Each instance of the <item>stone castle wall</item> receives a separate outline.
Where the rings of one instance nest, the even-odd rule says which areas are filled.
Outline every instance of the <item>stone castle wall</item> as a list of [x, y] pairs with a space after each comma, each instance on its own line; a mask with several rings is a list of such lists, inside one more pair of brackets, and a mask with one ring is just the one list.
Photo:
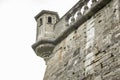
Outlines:
[[[103, 8], [96, 13], [91, 18], [84, 22], [84, 23], [74, 30], [64, 39], [56, 45], [52, 52], [51, 57], [47, 62], [46, 64], [47, 64], [46, 72], [44, 78], [44, 80], [120, 80], [120, 1], [118, 0], [113, 0], [109, 3]], [[59, 31], [59, 29], [60, 25], [64, 26], [61, 22], [61, 24], [55, 24], [59, 26], [54, 29], [56, 30], [55, 32]]]

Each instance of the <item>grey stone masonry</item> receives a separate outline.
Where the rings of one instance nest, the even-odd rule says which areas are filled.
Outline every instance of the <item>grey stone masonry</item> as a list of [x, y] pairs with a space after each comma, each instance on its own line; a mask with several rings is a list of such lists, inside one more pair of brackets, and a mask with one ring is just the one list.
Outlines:
[[[55, 12], [50, 12], [50, 11], [43, 13], [42, 12], [36, 17], [37, 23], [38, 24], [42, 23], [40, 22], [39, 22], [42, 16], [44, 20], [43, 24], [39, 30], [37, 29], [38, 34], [40, 29], [41, 33], [36, 36], [37, 37], [36, 43], [32, 45], [32, 47], [36, 54], [44, 59], [45, 59], [47, 67], [46, 70], [43, 80], [120, 80], [120, 0], [81, 0], [66, 13], [63, 17], [59, 19], [58, 14]], [[49, 24], [45, 23], [46, 21], [46, 16], [48, 21], [48, 22], [53, 21], [52, 26]], [[47, 35], [46, 32], [50, 32]], [[48, 18], [50, 16], [53, 18]]]

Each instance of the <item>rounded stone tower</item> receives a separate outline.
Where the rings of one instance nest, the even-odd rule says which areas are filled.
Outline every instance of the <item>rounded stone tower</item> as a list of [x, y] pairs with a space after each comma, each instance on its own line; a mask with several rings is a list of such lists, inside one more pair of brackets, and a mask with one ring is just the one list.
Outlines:
[[37, 22], [37, 28], [36, 41], [38, 41], [44, 39], [53, 39], [54, 37], [54, 24], [59, 20], [59, 16], [58, 16], [57, 12], [45, 10], [42, 10], [39, 14], [35, 16], [35, 18]]
[[54, 49], [55, 45], [50, 42], [53, 42], [55, 38], [54, 31], [54, 27], [55, 23], [59, 20], [59, 16], [58, 16], [57, 12], [45, 10], [42, 10], [39, 14], [35, 16], [35, 20], [37, 21], [37, 30], [36, 39], [36, 43], [32, 46], [37, 55], [45, 59], [46, 62], [48, 59], [49, 59], [53, 49]]

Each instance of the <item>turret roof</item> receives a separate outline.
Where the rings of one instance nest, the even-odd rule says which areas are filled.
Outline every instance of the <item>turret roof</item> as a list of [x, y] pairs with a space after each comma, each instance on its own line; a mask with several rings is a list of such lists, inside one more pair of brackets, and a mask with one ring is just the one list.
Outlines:
[[56, 16], [59, 20], [59, 16], [57, 12], [47, 10], [43, 10], [35, 16], [35, 20], [36, 20], [41, 16], [44, 14], [51, 14], [56, 15]]

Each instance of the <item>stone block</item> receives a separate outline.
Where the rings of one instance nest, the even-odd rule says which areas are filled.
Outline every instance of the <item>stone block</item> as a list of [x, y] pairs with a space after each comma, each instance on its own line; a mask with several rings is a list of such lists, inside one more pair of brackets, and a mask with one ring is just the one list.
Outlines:
[[100, 75], [96, 77], [95, 78], [94, 80], [102, 80], [101, 76]]
[[114, 78], [115, 74], [114, 72], [111, 72], [105, 75], [102, 75], [102, 80], [111, 80], [113, 76]]
[[102, 75], [106, 75], [106, 74], [110, 73], [110, 68], [111, 67], [107, 66], [103, 68], [102, 69], [101, 71]]
[[112, 54], [111, 53], [107, 53], [105, 54], [104, 54], [103, 58], [102, 56], [101, 62], [103, 62], [112, 57]]
[[116, 69], [120, 68], [120, 61], [116, 61], [110, 64], [110, 70], [113, 71]]
[[114, 58], [110, 58], [102, 62], [102, 67], [108, 66], [113, 63], [114, 63]]
[[88, 59], [85, 59], [85, 67], [91, 65], [93, 61], [95, 58], [94, 56]]
[[100, 64], [96, 66], [94, 66], [95, 77], [101, 75], [101, 65]]

